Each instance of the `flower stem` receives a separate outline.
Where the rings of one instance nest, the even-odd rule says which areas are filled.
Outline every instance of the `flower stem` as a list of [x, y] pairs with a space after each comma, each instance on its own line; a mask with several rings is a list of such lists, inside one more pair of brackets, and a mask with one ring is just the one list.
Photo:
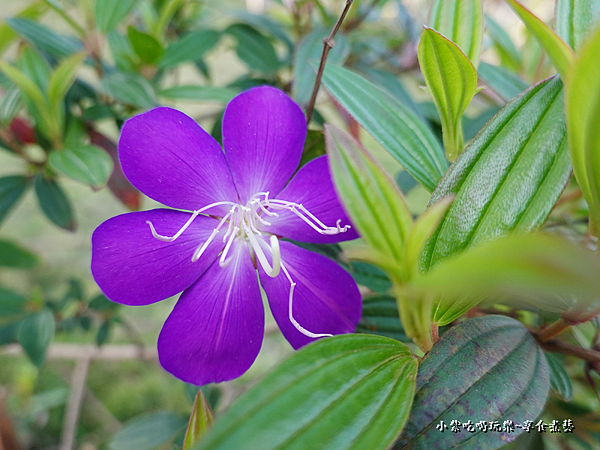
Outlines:
[[334, 46], [334, 38], [342, 24], [354, 0], [346, 0], [346, 4], [343, 11], [331, 32], [323, 41], [323, 49], [319, 67], [316, 78], [315, 83], [309, 104], [307, 108], [306, 115], [307, 124], [310, 123], [312, 116], [316, 99], [320, 85], [327, 58], [329, 52]]

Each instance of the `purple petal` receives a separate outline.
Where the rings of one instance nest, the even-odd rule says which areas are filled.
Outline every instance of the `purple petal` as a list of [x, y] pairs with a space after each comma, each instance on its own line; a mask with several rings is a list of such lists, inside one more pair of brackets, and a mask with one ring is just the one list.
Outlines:
[[[218, 201], [237, 201], [237, 195], [227, 163], [219, 144], [190, 117], [179, 111], [170, 108], [159, 107], [129, 119], [123, 126], [118, 146], [121, 165], [126, 176], [133, 185], [148, 196], [170, 207], [191, 210], [196, 210]], [[211, 209], [209, 213], [224, 213], [231, 208], [224, 206], [219, 208]]]
[[95, 280], [107, 297], [116, 302], [128, 305], [146, 305], [165, 299], [182, 291], [194, 283], [210, 265], [224, 246], [222, 239], [218, 234], [198, 261], [192, 263], [191, 258], [196, 248], [207, 240], [214, 228], [219, 223], [214, 219], [203, 216], [197, 217], [187, 230], [173, 242], [164, 242], [154, 238], [146, 221], [151, 221], [159, 234], [173, 236], [191, 216], [191, 214], [172, 210], [158, 209], [150, 211], [128, 213], [114, 217], [101, 224], [94, 232], [92, 238], [92, 258], [91, 269]]
[[158, 347], [160, 362], [165, 369], [181, 380], [198, 385], [229, 380], [242, 375], [252, 364], [260, 351], [264, 330], [264, 311], [255, 270], [252, 264], [246, 245], [242, 243], [231, 248], [233, 260], [226, 268], [221, 268], [217, 260], [197, 282], [183, 293], [166, 322], [159, 336]]
[[[336, 263], [321, 255], [300, 248], [290, 243], [280, 241], [281, 259], [295, 284], [293, 302], [293, 316], [302, 327], [315, 334], [327, 333], [333, 335], [353, 332], [361, 316], [361, 298], [357, 285], [350, 275]], [[297, 349], [315, 340], [308, 337], [296, 329], [289, 319], [289, 301], [290, 283], [282, 271], [273, 279], [259, 269], [260, 283], [267, 295], [272, 313], [283, 334], [293, 347]]]
[[277, 195], [277, 199], [301, 204], [327, 226], [334, 227], [339, 219], [341, 226], [352, 225], [346, 232], [333, 235], [320, 234], [295, 214], [288, 210], [277, 211], [279, 217], [264, 217], [272, 226], [262, 226], [265, 231], [298, 241], [314, 243], [334, 243], [358, 238], [358, 234], [349, 219], [342, 207], [332, 183], [327, 161], [327, 156], [322, 156], [311, 161], [301, 168], [286, 187]]
[[222, 131], [223, 137], [223, 146], [239, 195], [244, 205], [257, 192], [269, 191], [272, 198], [283, 188], [298, 166], [306, 137], [306, 121], [300, 108], [283, 92], [272, 87], [264, 86], [251, 89], [235, 97], [228, 105], [224, 114]]

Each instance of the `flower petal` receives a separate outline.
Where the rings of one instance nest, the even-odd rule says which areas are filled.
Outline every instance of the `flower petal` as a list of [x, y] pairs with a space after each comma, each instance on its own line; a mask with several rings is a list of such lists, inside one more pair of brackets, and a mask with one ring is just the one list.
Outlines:
[[196, 248], [207, 240], [214, 228], [219, 223], [214, 219], [204, 216], [198, 216], [185, 232], [173, 242], [165, 242], [154, 238], [146, 221], [151, 221], [159, 234], [173, 236], [191, 216], [189, 213], [164, 209], [158, 209], [150, 211], [128, 213], [111, 218], [100, 225], [92, 235], [92, 258], [91, 269], [95, 280], [107, 297], [116, 302], [128, 305], [145, 305], [159, 301], [179, 293], [195, 282], [215, 259], [224, 246], [221, 238], [218, 234], [198, 261], [192, 263], [191, 258]]
[[[361, 298], [357, 285], [350, 275], [336, 263], [321, 255], [300, 248], [288, 242], [280, 242], [281, 258], [292, 279], [296, 284], [293, 296], [293, 316], [302, 327], [315, 334], [327, 333], [333, 335], [353, 332], [361, 316]], [[260, 282], [267, 295], [272, 313], [284, 336], [295, 349], [314, 341], [296, 329], [289, 319], [289, 300], [290, 284], [282, 270], [275, 278], [269, 277], [263, 270], [259, 270]]]
[[[129, 119], [122, 128], [118, 146], [120, 161], [125, 175], [134, 186], [148, 196], [170, 207], [191, 210], [195, 210], [218, 201], [237, 201], [237, 195], [227, 163], [219, 144], [190, 117], [179, 111], [165, 107], [159, 107]], [[208, 211], [213, 214], [217, 211], [222, 214], [228, 211], [229, 207], [225, 206]]]
[[267, 86], [262, 86], [248, 90], [234, 98], [227, 107], [224, 114], [222, 131], [223, 137], [223, 147], [239, 194], [243, 205], [257, 192], [270, 191], [272, 198], [283, 188], [298, 166], [306, 137], [306, 121], [300, 108], [283, 91]]
[[165, 369], [181, 380], [198, 385], [229, 380], [242, 375], [252, 364], [260, 351], [264, 330], [264, 311], [255, 270], [252, 263], [246, 246], [243, 242], [232, 247], [232, 262], [225, 268], [221, 268], [217, 260], [197, 282], [183, 293], [166, 322], [160, 334], [158, 343], [159, 359]]
[[328, 166], [327, 156], [322, 156], [311, 161], [301, 168], [286, 187], [277, 195], [277, 199], [301, 204], [327, 226], [335, 227], [338, 220], [341, 220], [340, 226], [351, 225], [350, 229], [345, 232], [333, 235], [320, 234], [295, 214], [288, 210], [277, 211], [279, 217], [266, 217], [271, 226], [262, 225], [263, 230], [294, 240], [313, 243], [334, 243], [358, 238], [358, 234], [349, 219], [342, 207], [332, 183]]

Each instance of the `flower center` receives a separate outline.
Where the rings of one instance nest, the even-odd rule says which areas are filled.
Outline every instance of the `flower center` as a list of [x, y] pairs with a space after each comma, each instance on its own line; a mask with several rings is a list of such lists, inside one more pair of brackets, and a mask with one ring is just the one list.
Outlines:
[[[150, 227], [153, 237], [162, 241], [171, 242], [177, 239], [191, 224], [198, 215], [215, 207], [225, 205], [231, 206], [230, 210], [219, 222], [212, 232], [208, 239], [195, 250], [192, 256], [192, 262], [197, 261], [224, 226], [228, 226], [223, 238], [224, 248], [219, 260], [219, 264], [223, 269], [231, 262], [231, 258], [227, 259], [228, 253], [235, 238], [245, 240], [249, 245], [266, 274], [275, 278], [282, 270], [290, 283], [289, 302], [289, 318], [295, 328], [305, 335], [312, 338], [331, 336], [330, 334], [315, 334], [302, 327], [293, 317], [293, 294], [296, 284], [291, 277], [281, 258], [278, 236], [270, 234], [268, 245], [264, 238], [259, 240], [256, 236], [263, 236], [266, 227], [272, 225], [266, 218], [279, 216], [278, 211], [286, 210], [295, 214], [317, 232], [326, 235], [333, 235], [345, 232], [349, 229], [351, 225], [340, 226], [341, 219], [337, 221], [335, 227], [327, 226], [301, 204], [277, 199], [269, 199], [269, 192], [260, 192], [253, 195], [245, 205], [227, 201], [216, 202], [194, 211], [188, 220], [174, 236], [159, 235], [151, 221], [145, 221]], [[272, 265], [268, 261], [264, 251], [271, 253]], [[259, 228], [263, 229], [262, 233]]]

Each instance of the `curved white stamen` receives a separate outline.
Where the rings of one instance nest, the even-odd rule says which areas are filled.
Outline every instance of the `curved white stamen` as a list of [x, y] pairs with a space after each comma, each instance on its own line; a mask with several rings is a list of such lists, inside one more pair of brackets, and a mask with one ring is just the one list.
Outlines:
[[[232, 213], [231, 211], [223, 217], [217, 226], [212, 232], [208, 239], [200, 246], [195, 250], [192, 256], [192, 262], [196, 262], [200, 257], [218, 233], [225, 222], [229, 217]], [[232, 212], [233, 210], [236, 208], [232, 208]], [[232, 235], [235, 236], [235, 234]]]
[[[280, 253], [278, 241], [276, 236], [271, 236], [271, 247], [273, 251], [273, 266], [269, 265], [263, 250], [260, 245], [255, 236], [249, 228], [248, 225], [242, 222], [242, 226], [245, 232], [259, 262], [264, 270], [270, 277], [274, 277], [278, 275], [280, 270]], [[275, 244], [273, 240], [277, 241]]]
[[240, 229], [236, 226], [228, 241], [219, 261], [219, 264], [221, 268], [223, 268], [227, 267], [232, 260], [233, 258], [226, 259], [227, 254], [236, 235], [239, 230]]
[[330, 337], [334, 335], [325, 333], [313, 333], [309, 331], [300, 325], [293, 316], [293, 294], [296, 283], [292, 279], [283, 262], [281, 262], [281, 268], [286, 276], [290, 283], [289, 304], [288, 310], [289, 314], [289, 319], [296, 329], [306, 336], [311, 338]]

